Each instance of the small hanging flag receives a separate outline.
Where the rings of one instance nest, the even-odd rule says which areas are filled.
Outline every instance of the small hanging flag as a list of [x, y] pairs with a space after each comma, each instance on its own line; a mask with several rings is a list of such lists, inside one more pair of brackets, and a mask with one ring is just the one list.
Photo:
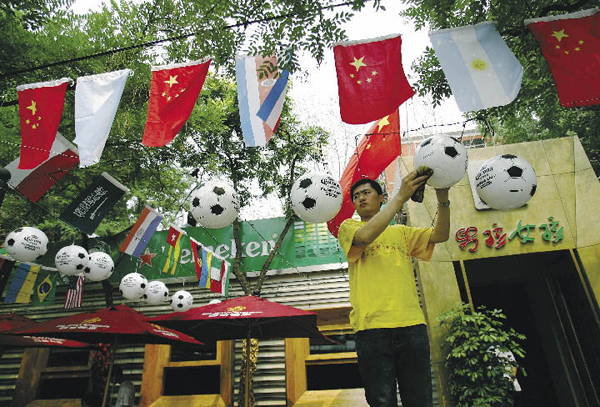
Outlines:
[[20, 303], [25, 304], [29, 303], [38, 274], [42, 266], [32, 264], [20, 263], [15, 270], [4, 297], [4, 303]]
[[81, 275], [77, 276], [70, 276], [67, 288], [64, 306], [64, 309], [80, 308], [82, 304], [83, 288], [85, 277]]
[[175, 274], [181, 251], [181, 240], [185, 232], [171, 225], [167, 237], [167, 244], [169, 244], [169, 249], [165, 263], [161, 272], [166, 273]]
[[334, 46], [334, 54], [337, 76], [341, 118], [345, 122], [351, 124], [360, 124], [372, 122], [392, 113], [405, 101], [415, 94], [410, 86], [403, 71], [401, 55], [401, 39], [400, 34], [371, 40], [347, 42]]
[[80, 195], [61, 213], [60, 219], [89, 235], [94, 232], [102, 220], [117, 202], [129, 189], [124, 186], [105, 171]]
[[15, 264], [15, 261], [6, 258], [0, 257], [0, 294], [3, 293]]
[[145, 206], [138, 219], [123, 242], [120, 248], [121, 252], [128, 254], [134, 257], [139, 257], [148, 244], [152, 236], [163, 218], [163, 216], [149, 206]]
[[43, 305], [53, 303], [55, 298], [55, 285], [58, 274], [58, 272], [41, 269], [39, 272], [34, 286], [32, 300], [32, 305]]
[[353, 215], [355, 210], [350, 193], [351, 186], [362, 178], [376, 179], [382, 172], [401, 152], [401, 143], [399, 131], [399, 111], [397, 110], [391, 114], [377, 121], [368, 131], [362, 139], [350, 159], [341, 177], [340, 184], [344, 197], [342, 207], [336, 216], [328, 222], [328, 229], [336, 238], [341, 223]]
[[[268, 142], [277, 126], [285, 97], [285, 90], [289, 74], [286, 70], [280, 74], [275, 55], [267, 57], [257, 56], [236, 56], [236, 79], [239, 110], [244, 142], [246, 147], [263, 147]], [[260, 110], [264, 104], [264, 109]]]
[[79, 146], [80, 160], [80, 167], [86, 167], [99, 162], [115, 117], [127, 78], [134, 72], [129, 69], [82, 77], [78, 77], [75, 95], [75, 127], [76, 137], [74, 141]]
[[430, 32], [429, 36], [438, 59], [460, 110], [464, 112], [505, 105], [513, 101], [516, 97], [520, 89], [523, 69], [519, 61], [510, 50], [496, 29], [495, 22], [483, 22], [475, 25], [446, 29]]
[[17, 86], [19, 106], [20, 125], [22, 137], [19, 169], [31, 169], [36, 167], [47, 160], [58, 129], [64, 106], [64, 101], [67, 84], [74, 82], [68, 78], [63, 78], [58, 80]]
[[11, 178], [8, 185], [33, 202], [37, 202], [49, 189], [69, 171], [75, 167], [79, 162], [78, 149], [58, 132], [51, 148], [50, 154], [47, 159], [37, 166], [32, 169], [19, 169], [20, 157], [8, 164], [5, 168], [9, 170], [11, 174]]
[[202, 262], [201, 270], [201, 274], [199, 282], [199, 287], [210, 288], [210, 276], [213, 253], [209, 251], [202, 247], [201, 258], [201, 264]]
[[142, 144], [151, 147], [158, 147], [166, 145], [173, 140], [188, 119], [197, 100], [206, 78], [211, 60], [185, 63], [151, 67], [152, 73], [147, 121], [143, 137]]
[[218, 258], [214, 255], [213, 258], [216, 258], [220, 264], [220, 267], [211, 269], [211, 275], [210, 288], [211, 292], [218, 293], [224, 296], [228, 296], [229, 290], [229, 282], [230, 264], [226, 260]]
[[201, 278], [202, 266], [202, 245], [198, 242], [192, 238], [190, 238], [191, 247], [194, 260], [196, 275], [199, 282]]
[[556, 85], [560, 103], [563, 107], [571, 107], [595, 105], [600, 104], [600, 82], [597, 77], [600, 67], [600, 14], [596, 8], [568, 14], [527, 20], [524, 21], [539, 43], [544, 56], [548, 63]]

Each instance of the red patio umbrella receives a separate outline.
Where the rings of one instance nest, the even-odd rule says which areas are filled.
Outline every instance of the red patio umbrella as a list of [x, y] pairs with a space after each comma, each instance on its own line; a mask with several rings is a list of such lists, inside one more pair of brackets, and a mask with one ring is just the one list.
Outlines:
[[249, 401], [250, 339], [254, 338], [258, 339], [281, 338], [306, 337], [330, 340], [320, 333], [317, 327], [317, 313], [303, 310], [274, 302], [256, 296], [245, 296], [191, 309], [185, 312], [175, 312], [149, 318], [148, 321], [185, 332], [201, 340], [208, 341], [234, 339], [246, 339], [246, 376], [244, 405], [247, 406]]
[[35, 321], [16, 313], [0, 314], [0, 348], [7, 347], [44, 347], [49, 346], [68, 347], [81, 348], [90, 346], [89, 344], [73, 340], [62, 338], [58, 338], [39, 336], [25, 336], [11, 335], [11, 332], [16, 329], [23, 328], [37, 323]]
[[113, 307], [105, 308], [96, 311], [79, 313], [42, 322], [12, 331], [17, 334], [34, 336], [45, 335], [97, 343], [111, 343], [111, 358], [102, 406], [106, 404], [114, 360], [115, 348], [122, 343], [130, 344], [141, 343], [164, 344], [182, 343], [192, 345], [201, 345], [204, 344], [191, 337], [178, 331], [150, 323], [145, 321], [146, 316], [125, 305], [118, 305]]

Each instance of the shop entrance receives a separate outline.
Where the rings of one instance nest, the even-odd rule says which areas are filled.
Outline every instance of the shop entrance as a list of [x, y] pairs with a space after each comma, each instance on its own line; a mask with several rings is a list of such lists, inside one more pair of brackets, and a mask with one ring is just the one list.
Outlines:
[[527, 357], [520, 361], [528, 376], [519, 376], [522, 391], [523, 404], [528, 407], [583, 407], [600, 405], [600, 325], [597, 302], [590, 293], [584, 272], [576, 264], [576, 252], [564, 251], [542, 253], [465, 261], [466, 282], [459, 263], [454, 263], [463, 301], [467, 301], [469, 291], [475, 306], [484, 305], [488, 308], [501, 308], [507, 317], [506, 324], [527, 337], [523, 344]]

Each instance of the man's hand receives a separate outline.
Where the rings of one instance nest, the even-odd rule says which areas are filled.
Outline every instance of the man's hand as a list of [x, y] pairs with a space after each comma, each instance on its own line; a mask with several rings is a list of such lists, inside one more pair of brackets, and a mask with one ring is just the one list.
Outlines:
[[403, 177], [401, 186], [396, 196], [401, 199], [403, 203], [407, 201], [421, 185], [425, 184], [429, 176], [427, 175], [417, 176], [417, 171], [413, 171]]

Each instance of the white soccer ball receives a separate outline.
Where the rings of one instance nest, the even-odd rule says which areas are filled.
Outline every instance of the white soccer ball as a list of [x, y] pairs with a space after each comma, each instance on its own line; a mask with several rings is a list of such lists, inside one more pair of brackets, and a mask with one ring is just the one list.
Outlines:
[[88, 280], [93, 281], [100, 281], [108, 279], [112, 274], [114, 270], [114, 262], [109, 254], [101, 252], [94, 252], [89, 254], [88, 265], [84, 269], [84, 275]]
[[123, 297], [129, 300], [137, 300], [143, 297], [146, 291], [148, 285], [148, 281], [142, 274], [134, 272], [135, 273], [130, 273], [124, 276], [121, 281], [119, 287], [120, 292]]
[[161, 281], [155, 280], [150, 282], [149, 282], [147, 287], [146, 292], [143, 297], [146, 302], [150, 304], [156, 305], [160, 304], [169, 300], [169, 290], [167, 286]]
[[475, 180], [477, 193], [482, 201], [491, 208], [501, 210], [509, 210], [518, 208], [526, 204], [534, 196], [537, 186], [537, 177], [534, 169], [526, 160], [511, 154], [502, 154], [494, 157], [486, 161], [477, 172]]
[[69, 276], [83, 273], [86, 266], [87, 268], [89, 261], [89, 255], [86, 249], [77, 245], [69, 245], [60, 249], [55, 256], [55, 264], [57, 269], [63, 274]]
[[232, 186], [225, 182], [221, 181], [210, 181], [193, 194], [190, 211], [195, 220], [201, 225], [210, 229], [219, 229], [228, 226], [237, 218], [239, 209], [239, 200], [237, 195]]
[[342, 206], [343, 198], [342, 190], [340, 184], [329, 175], [320, 173], [309, 173], [298, 178], [293, 184], [290, 197], [292, 208], [296, 215], [307, 222], [319, 223], [326, 222], [336, 216]]
[[421, 166], [426, 166], [434, 170], [433, 174], [426, 183], [435, 188], [447, 188], [455, 184], [461, 180], [467, 171], [468, 159], [465, 147], [455, 138], [445, 135], [436, 135], [426, 139], [416, 148], [414, 160], [414, 168], [416, 169]]
[[34, 261], [45, 254], [48, 249], [48, 239], [45, 233], [38, 229], [33, 227], [23, 227], [15, 230], [8, 234], [5, 241], [5, 249], [8, 254], [17, 261], [26, 262], [30, 262]]
[[179, 312], [184, 312], [188, 310], [192, 307], [193, 303], [193, 298], [192, 294], [185, 290], [181, 290], [174, 293], [170, 300], [170, 304], [173, 310]]

